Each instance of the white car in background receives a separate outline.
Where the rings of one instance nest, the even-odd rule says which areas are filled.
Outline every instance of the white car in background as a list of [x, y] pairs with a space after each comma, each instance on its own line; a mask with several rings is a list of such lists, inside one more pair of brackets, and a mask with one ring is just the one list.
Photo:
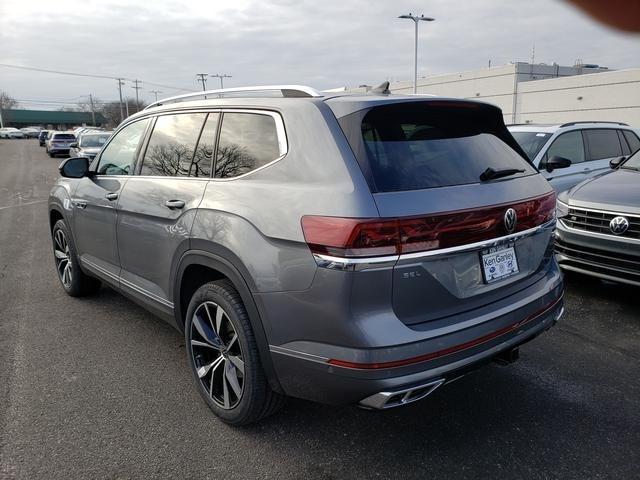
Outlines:
[[[558, 193], [562, 192], [587, 179], [609, 170], [611, 161], [615, 160], [619, 163], [640, 148], [640, 132], [624, 123], [616, 122], [595, 122], [578, 121], [561, 124], [550, 125], [530, 124], [508, 126], [509, 131], [533, 163]], [[560, 163], [565, 163], [565, 168], [557, 168]]]
[[23, 132], [23, 133], [26, 138], [37, 138], [41, 130], [41, 129], [33, 127], [26, 127], [19, 130]]
[[23, 138], [25, 137], [24, 133], [16, 128], [10, 127], [6, 127], [4, 128], [0, 128], [0, 138], [8, 138], [6, 139], [15, 138]]

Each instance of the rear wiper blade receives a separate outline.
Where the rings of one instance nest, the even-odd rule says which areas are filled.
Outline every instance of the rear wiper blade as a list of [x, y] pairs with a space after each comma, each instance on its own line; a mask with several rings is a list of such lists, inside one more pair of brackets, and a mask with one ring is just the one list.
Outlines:
[[479, 177], [481, 181], [486, 181], [494, 179], [508, 176], [513, 175], [517, 173], [522, 173], [526, 171], [523, 169], [508, 169], [496, 170], [490, 167], [488, 167]]

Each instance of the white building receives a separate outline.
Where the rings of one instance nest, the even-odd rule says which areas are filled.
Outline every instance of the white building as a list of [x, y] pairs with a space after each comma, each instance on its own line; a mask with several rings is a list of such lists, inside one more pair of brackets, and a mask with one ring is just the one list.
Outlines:
[[[591, 120], [624, 122], [640, 128], [640, 68], [615, 71], [592, 66], [577, 66], [571, 67], [520, 62], [512, 64], [458, 73], [418, 78], [418, 92], [443, 96], [482, 100], [499, 106], [503, 111], [505, 123], [558, 123]], [[413, 83], [409, 81], [392, 82], [390, 88], [393, 93], [412, 93]]]

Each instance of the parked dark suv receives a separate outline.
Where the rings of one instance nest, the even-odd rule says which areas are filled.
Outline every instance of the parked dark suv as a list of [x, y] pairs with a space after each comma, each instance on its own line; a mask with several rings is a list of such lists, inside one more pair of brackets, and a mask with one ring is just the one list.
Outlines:
[[56, 266], [64, 290], [73, 297], [95, 292], [103, 281], [184, 330], [188, 360], [200, 392], [213, 411], [228, 423], [241, 424], [255, 421], [276, 410], [286, 395], [333, 404], [356, 404], [382, 410], [420, 400], [441, 385], [492, 359], [515, 360], [519, 346], [553, 325], [563, 312], [563, 281], [553, 254], [552, 234], [555, 227], [555, 194], [508, 132], [497, 107], [472, 101], [375, 93], [367, 95], [324, 95], [307, 87], [283, 86], [208, 92], [162, 100], [126, 120], [91, 163], [85, 158], [71, 158], [60, 166], [62, 176], [51, 192], [49, 208]]

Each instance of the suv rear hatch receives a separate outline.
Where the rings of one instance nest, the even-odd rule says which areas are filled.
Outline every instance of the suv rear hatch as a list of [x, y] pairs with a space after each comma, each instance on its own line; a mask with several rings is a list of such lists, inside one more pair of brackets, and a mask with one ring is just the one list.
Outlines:
[[[375, 243], [383, 233], [387, 241], [395, 242], [395, 251], [400, 256], [393, 269], [393, 311], [405, 324], [427, 328], [431, 322], [460, 314], [459, 320], [478, 313], [477, 309], [504, 299], [529, 286], [544, 276], [552, 256], [551, 237], [555, 211], [555, 193], [530, 162], [505, 127], [499, 108], [476, 102], [449, 100], [413, 100], [380, 104], [351, 113], [338, 119], [368, 182], [382, 220], [372, 224], [374, 232], [368, 238]], [[388, 256], [391, 251], [377, 248]]]

